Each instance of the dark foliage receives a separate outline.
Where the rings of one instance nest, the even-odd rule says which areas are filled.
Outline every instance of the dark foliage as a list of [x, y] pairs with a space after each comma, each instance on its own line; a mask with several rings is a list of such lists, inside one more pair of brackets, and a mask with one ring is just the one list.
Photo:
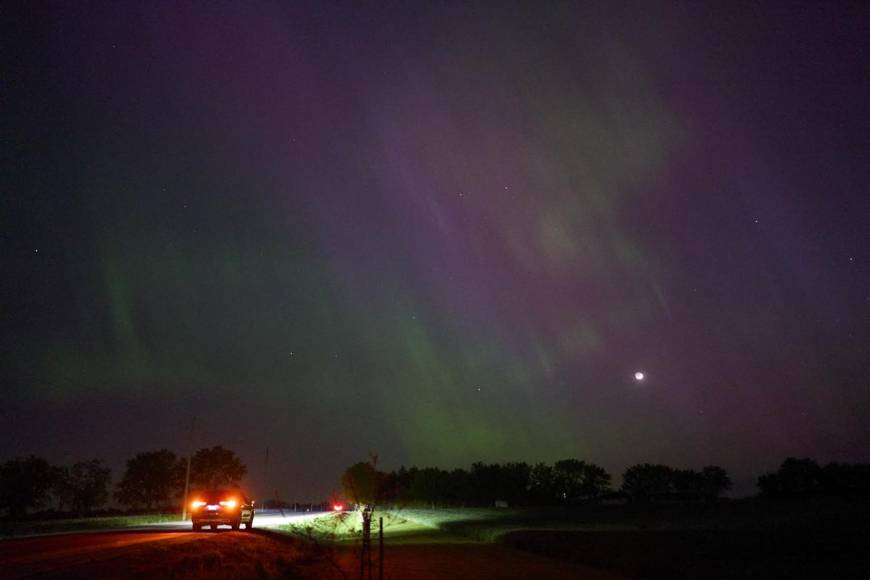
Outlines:
[[201, 449], [194, 454], [191, 461], [191, 484], [193, 488], [218, 488], [228, 486], [237, 486], [247, 472], [246, 466], [242, 463], [239, 457], [232, 451], [219, 446]]
[[19, 518], [24, 516], [28, 510], [42, 507], [49, 499], [51, 490], [56, 480], [58, 473], [45, 459], [35, 456], [13, 458], [0, 465], [0, 509], [13, 518]]
[[89, 513], [105, 504], [109, 497], [109, 487], [111, 480], [111, 470], [103, 465], [102, 460], [93, 459], [88, 461], [78, 462], [69, 467], [62, 467], [56, 468], [57, 477], [54, 483], [53, 490], [58, 499], [59, 509], [70, 509], [75, 512], [85, 514]]
[[127, 461], [124, 475], [117, 487], [116, 498], [123, 505], [134, 507], [144, 507], [148, 509], [157, 506], [165, 506], [179, 494], [183, 481], [184, 474], [174, 453], [166, 449], [156, 451], [139, 453]]
[[763, 498], [778, 498], [801, 497], [816, 495], [829, 495], [863, 497], [870, 497], [870, 464], [851, 464], [831, 462], [823, 467], [813, 460], [806, 458], [801, 459], [789, 457], [785, 460], [776, 472], [762, 475], [757, 480]]
[[518, 462], [499, 464], [474, 463], [470, 470], [460, 469], [447, 470], [431, 467], [407, 469], [403, 466], [399, 470], [380, 474], [379, 502], [393, 504], [418, 504], [432, 506], [491, 506], [498, 502], [504, 502], [510, 505], [550, 505], [583, 501], [597, 498], [609, 489], [610, 475], [601, 467], [574, 459], [558, 461], [554, 466], [539, 464], [533, 467], [526, 463]]
[[380, 491], [382, 475], [378, 473], [372, 463], [366, 462], [360, 462], [348, 468], [341, 477], [341, 483], [343, 492], [346, 498], [359, 505], [366, 506], [371, 506], [377, 503]]
[[701, 472], [693, 470], [678, 470], [666, 465], [656, 464], [638, 464], [628, 468], [623, 476], [622, 491], [628, 494], [634, 501], [647, 501], [672, 498], [688, 498], [712, 500], [731, 488], [731, 481], [725, 470], [717, 466], [705, 466]]

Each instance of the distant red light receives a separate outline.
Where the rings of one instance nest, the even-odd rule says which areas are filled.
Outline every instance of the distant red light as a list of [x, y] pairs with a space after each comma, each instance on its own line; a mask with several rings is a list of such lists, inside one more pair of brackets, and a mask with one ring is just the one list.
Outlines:
[[343, 506], [340, 504], [334, 504], [333, 506], [333, 510], [336, 511], [341, 511], [343, 510]]

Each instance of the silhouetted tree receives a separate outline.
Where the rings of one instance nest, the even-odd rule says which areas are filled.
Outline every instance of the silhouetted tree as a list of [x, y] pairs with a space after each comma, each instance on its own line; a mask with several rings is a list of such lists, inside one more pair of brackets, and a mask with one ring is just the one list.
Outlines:
[[702, 491], [705, 497], [709, 500], [715, 499], [732, 488], [732, 483], [730, 478], [725, 470], [718, 466], [705, 466], [701, 473], [703, 481], [703, 486]]
[[234, 452], [219, 446], [201, 449], [194, 454], [191, 461], [191, 473], [190, 478], [192, 487], [205, 488], [217, 488], [225, 486], [238, 486], [247, 471], [246, 467]]
[[702, 474], [694, 470], [687, 469], [685, 470], [673, 470], [671, 474], [671, 490], [683, 494], [692, 494], [699, 497], [703, 494], [704, 488], [704, 478]]
[[595, 464], [586, 463], [586, 471], [581, 490], [583, 495], [588, 498], [596, 498], [608, 492], [611, 484], [611, 475], [602, 467]]
[[512, 462], [502, 465], [494, 465], [497, 481], [497, 498], [508, 502], [512, 505], [516, 505], [525, 503], [529, 495], [529, 487], [531, 468], [526, 462]]
[[852, 464], [833, 462], [822, 467], [821, 480], [822, 493], [848, 496], [870, 496], [870, 464]]
[[416, 472], [418, 471], [416, 467], [412, 467], [408, 470], [403, 466], [396, 472], [395, 483], [395, 491], [396, 501], [401, 503], [406, 504], [413, 500], [410, 492]]
[[777, 472], [763, 475], [758, 478], [758, 484], [763, 496], [770, 497], [804, 496], [820, 492], [822, 488], [822, 469], [814, 460], [807, 458], [800, 459], [789, 457], [781, 465]]
[[149, 508], [167, 505], [173, 497], [179, 494], [183, 485], [183, 472], [174, 453], [166, 449], [156, 451], [139, 453], [127, 461], [124, 475], [117, 487], [116, 498], [122, 505]]
[[341, 477], [341, 485], [344, 496], [353, 502], [365, 508], [372, 509], [379, 499], [381, 477], [371, 462], [359, 462], [348, 468]]
[[504, 464], [489, 464], [478, 462], [472, 464], [470, 472], [459, 468], [449, 471], [433, 467], [402, 469], [381, 476], [385, 486], [381, 492], [381, 497], [393, 502], [405, 503], [414, 502], [436, 505], [481, 505], [490, 506], [500, 500], [516, 505], [544, 504], [548, 505], [565, 501], [562, 495], [570, 496], [571, 501], [596, 497], [608, 489], [610, 476], [602, 467], [576, 460], [565, 460], [557, 463], [559, 469], [542, 463], [532, 466], [524, 462], [511, 462]]
[[109, 487], [111, 480], [111, 470], [103, 465], [102, 460], [95, 459], [76, 463], [69, 468], [65, 467], [58, 469], [56, 481], [53, 488], [60, 501], [61, 506], [66, 506], [79, 513], [86, 513], [105, 504], [109, 496]]
[[449, 487], [449, 472], [435, 468], [424, 468], [417, 471], [411, 485], [410, 494], [415, 501], [429, 504], [434, 507], [434, 505], [443, 502], [448, 493]]
[[564, 459], [556, 462], [553, 467], [553, 472], [555, 484], [558, 489], [559, 501], [570, 503], [576, 502], [597, 497], [606, 492], [609, 487], [611, 477], [604, 469], [599, 466], [575, 459]]
[[669, 493], [672, 489], [673, 469], [669, 466], [658, 464], [638, 464], [630, 467], [624, 472], [622, 490], [634, 498], [640, 500], [647, 500], [653, 495]]
[[368, 577], [372, 578], [371, 537], [371, 525], [376, 505], [382, 498], [381, 484], [385, 479], [384, 475], [376, 470], [377, 460], [377, 455], [371, 454], [369, 462], [360, 462], [353, 465], [344, 472], [341, 478], [341, 483], [344, 495], [356, 504], [361, 509], [362, 523], [362, 532], [360, 558], [360, 578], [364, 577], [368, 571]]
[[485, 505], [492, 506], [497, 499], [503, 499], [499, 497], [499, 466], [494, 464], [486, 464], [482, 462], [476, 462], [471, 465], [470, 476], [472, 487], [472, 493], [471, 502], [477, 505]]
[[537, 463], [531, 470], [529, 477], [529, 487], [530, 501], [537, 504], [549, 505], [561, 501], [561, 496], [558, 485], [554, 468], [548, 464], [542, 463]]
[[579, 501], [582, 497], [582, 489], [584, 477], [586, 470], [586, 465], [584, 461], [573, 459], [563, 459], [555, 462], [553, 469], [559, 496], [559, 501], [569, 503]]
[[450, 472], [447, 483], [446, 501], [455, 505], [465, 505], [470, 502], [470, 498], [472, 494], [472, 483], [470, 473], [463, 469], [457, 468]]
[[379, 502], [386, 504], [395, 504], [399, 503], [399, 495], [400, 493], [398, 476], [396, 471], [391, 471], [387, 473], [380, 473], [379, 494]]
[[0, 465], [0, 508], [13, 518], [19, 518], [25, 515], [27, 510], [43, 506], [49, 498], [49, 494], [58, 473], [45, 459], [35, 456], [13, 458]]

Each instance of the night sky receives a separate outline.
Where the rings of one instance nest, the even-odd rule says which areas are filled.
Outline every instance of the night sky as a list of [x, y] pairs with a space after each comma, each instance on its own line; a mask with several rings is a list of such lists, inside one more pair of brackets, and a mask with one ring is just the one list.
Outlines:
[[864, 2], [587, 3], [498, 1], [374, 3], [288, 2], [4, 3], [0, 11], [0, 313], [0, 459], [33, 452], [60, 464], [99, 456], [119, 472], [132, 453], [165, 447], [184, 455], [191, 418], [197, 416], [194, 447], [222, 444], [241, 454], [257, 496], [277, 488], [287, 499], [327, 497], [345, 466], [378, 453], [382, 469], [411, 465], [467, 466], [474, 461], [552, 461], [570, 456], [597, 462], [616, 475], [635, 462], [663, 462], [679, 467], [724, 466], [742, 490], [789, 455], [846, 461], [870, 461], [870, 12]]

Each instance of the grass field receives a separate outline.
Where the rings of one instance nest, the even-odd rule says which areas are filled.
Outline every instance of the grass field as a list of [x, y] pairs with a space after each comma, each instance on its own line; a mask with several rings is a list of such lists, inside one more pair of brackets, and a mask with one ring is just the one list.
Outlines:
[[4, 538], [72, 531], [80, 531], [134, 527], [146, 524], [176, 521], [181, 521], [181, 513], [159, 514], [97, 517], [88, 517], [64, 519], [59, 519], [12, 521], [0, 521], [0, 538]]
[[464, 536], [486, 543], [494, 543], [562, 561], [566, 564], [580, 564], [642, 578], [870, 578], [870, 550], [866, 541], [870, 534], [870, 505], [867, 501], [826, 499], [797, 502], [727, 502], [711, 505], [644, 505], [498, 509], [482, 508], [436, 510], [408, 509], [400, 511], [401, 517], [424, 526], [436, 527], [448, 534]]
[[[801, 502], [736, 501], [710, 505], [664, 505], [586, 506], [534, 508], [403, 509], [375, 511], [372, 533], [376, 546], [379, 518], [384, 517], [385, 568], [392, 577], [603, 578], [870, 578], [870, 549], [866, 549], [870, 528], [870, 501], [830, 500], [805, 500]], [[269, 566], [303, 577], [322, 578], [355, 574], [358, 568], [362, 520], [360, 512], [333, 513], [280, 528], [293, 549]], [[15, 524], [12, 530], [0, 527], [0, 533], [6, 536], [104, 528], [126, 528], [154, 522], [179, 520], [178, 514], [31, 521]], [[216, 545], [207, 544], [209, 559], [219, 563], [221, 550], [232, 549], [231, 535], [214, 534]], [[192, 574], [209, 563], [182, 557], [178, 564], [188, 566]]]
[[[482, 541], [466, 535], [449, 532], [433, 524], [435, 517], [415, 519], [405, 516], [403, 512], [382, 512], [374, 513], [373, 530], [373, 550], [377, 555], [377, 533], [379, 518], [384, 518], [385, 576], [391, 578], [412, 578], [419, 580], [450, 578], [494, 578], [509, 579], [546, 578], [556, 580], [578, 578], [590, 580], [625, 580], [625, 575], [595, 569], [578, 562], [565, 562], [524, 550], [516, 550], [499, 543]], [[305, 578], [356, 577], [359, 569], [359, 550], [362, 522], [360, 512], [346, 512], [338, 514], [331, 514], [297, 525], [281, 526], [281, 531], [302, 541], [295, 544], [302, 547], [312, 563], [312, 569], [297, 565], [296, 573]], [[451, 521], [460, 521], [469, 515], [459, 510], [449, 515]]]
[[[372, 534], [376, 537], [378, 533], [379, 519], [383, 517], [384, 540], [391, 545], [402, 545], [444, 543], [466, 543], [475, 541], [467, 536], [449, 533], [425, 522], [405, 517], [400, 512], [375, 512], [372, 524]], [[330, 541], [342, 544], [354, 543], [360, 540], [362, 532], [362, 517], [360, 512], [343, 512], [326, 515], [300, 524], [280, 526], [278, 530], [295, 536], [308, 537], [320, 541]]]

